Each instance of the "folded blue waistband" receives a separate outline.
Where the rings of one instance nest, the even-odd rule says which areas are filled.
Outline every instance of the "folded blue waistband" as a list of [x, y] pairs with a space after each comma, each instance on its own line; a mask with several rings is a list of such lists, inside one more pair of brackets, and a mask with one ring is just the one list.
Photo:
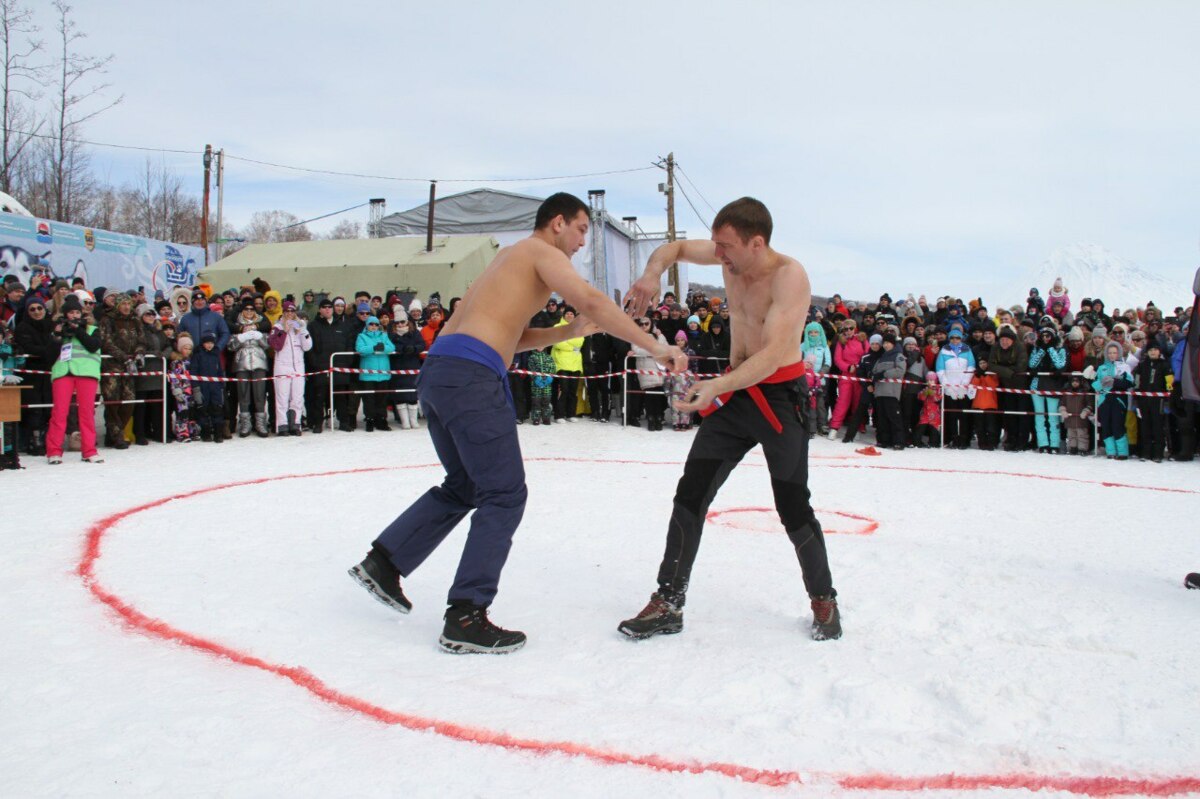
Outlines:
[[476, 362], [491, 369], [501, 378], [507, 378], [507, 366], [496, 351], [486, 344], [471, 336], [463, 334], [440, 335], [428, 351], [428, 356], [442, 356], [455, 357]]
[[506, 398], [510, 406], [514, 405], [507, 374], [507, 365], [498, 353], [488, 345], [470, 335], [462, 334], [439, 335], [428, 351], [427, 357], [452, 357], [470, 361], [491, 369], [501, 381], [505, 392]]

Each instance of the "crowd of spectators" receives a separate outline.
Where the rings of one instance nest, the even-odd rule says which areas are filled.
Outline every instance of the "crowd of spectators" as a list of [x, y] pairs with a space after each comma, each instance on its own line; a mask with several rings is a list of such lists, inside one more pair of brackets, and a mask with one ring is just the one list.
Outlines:
[[[97, 392], [104, 402], [103, 445], [118, 450], [158, 441], [222, 443], [232, 437], [300, 436], [303, 432], [414, 429], [420, 425], [415, 389], [415, 370], [458, 302], [400, 292], [329, 297], [308, 290], [299, 298], [282, 296], [263, 281], [218, 293], [207, 286], [177, 287], [163, 297], [55, 282], [24, 285], [7, 278], [0, 297], [3, 379], [26, 386], [20, 429], [6, 430], [5, 465], [18, 466], [20, 451], [61, 463], [64, 450], [79, 450], [86, 461], [101, 461], [92, 407]], [[1196, 404], [1183, 399], [1171, 380], [1183, 353], [1191, 309], [1177, 308], [1166, 317], [1154, 305], [1110, 313], [1098, 297], [1074, 302], [1059, 280], [1044, 297], [1033, 288], [1022, 306], [989, 308], [977, 299], [908, 297], [898, 304], [886, 293], [870, 305], [834, 297], [814, 303], [803, 335], [802, 356], [809, 366], [809, 433], [848, 443], [872, 434], [875, 446], [897, 448], [938, 446], [1088, 455], [1098, 445], [1113, 459], [1192, 460], [1195, 448]], [[685, 396], [692, 383], [729, 365], [731, 316], [727, 303], [696, 290], [681, 299], [670, 293], [637, 321], [661, 341], [676, 343], [693, 359], [691, 374], [671, 376], [660, 371], [648, 352], [600, 332], [515, 356], [509, 378], [519, 423], [537, 425], [619, 421], [653, 431], [687, 431], [701, 419], [674, 411], [670, 399]], [[569, 324], [576, 311], [552, 298], [530, 323], [541, 328]], [[1135, 396], [1130, 391], [1170, 393], [1169, 397]]]

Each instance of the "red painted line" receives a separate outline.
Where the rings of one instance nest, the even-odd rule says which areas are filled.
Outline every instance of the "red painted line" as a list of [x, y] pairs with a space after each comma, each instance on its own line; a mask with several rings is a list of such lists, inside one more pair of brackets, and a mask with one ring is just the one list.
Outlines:
[[1189, 777], [1140, 779], [1109, 777], [1045, 776], [1016, 774], [1008, 775], [966, 775], [952, 774], [910, 777], [881, 774], [866, 774], [835, 777], [835, 781], [844, 788], [855, 790], [897, 791], [910, 792], [932, 790], [979, 790], [996, 788], [1033, 791], [1052, 790], [1097, 797], [1124, 796], [1150, 796], [1159, 797], [1174, 796], [1200, 791], [1200, 779]]
[[[85, 537], [84, 550], [76, 571], [87, 590], [130, 627], [149, 636], [176, 643], [237, 664], [276, 675], [331, 704], [386, 724], [432, 733], [458, 741], [536, 755], [558, 755], [582, 758], [605, 765], [641, 767], [668, 773], [711, 773], [774, 788], [804, 783], [799, 771], [765, 769], [730, 763], [675, 759], [655, 754], [643, 755], [621, 752], [570, 741], [542, 740], [391, 710], [333, 688], [302, 667], [273, 663], [267, 660], [174, 627], [137, 609], [100, 584], [94, 570], [102, 555], [104, 540], [121, 522], [143, 512], [174, 502], [233, 488], [263, 484], [268, 482], [435, 467], [440, 464], [411, 464], [347, 469], [250, 479], [196, 489], [164, 497], [110, 514], [91, 525]], [[1200, 777], [1160, 777], [1140, 779], [1109, 777], [1048, 776], [1027, 774], [907, 776], [871, 774], [812, 774], [819, 780], [830, 780], [844, 788], [885, 791], [970, 790], [990, 788], [1036, 790], [1050, 789], [1097, 797], [1128, 795], [1170, 796], [1200, 791]], [[560, 458], [534, 458], [530, 461], [641, 463], [637, 461]], [[679, 465], [673, 462], [653, 462], [645, 465]]]
[[[764, 507], [736, 507], [716, 510], [710, 510], [706, 516], [706, 522], [719, 524], [735, 529], [752, 532], [770, 532], [751, 527], [743, 527], [730, 520], [721, 518], [729, 515], [747, 513], [776, 514], [776, 509]], [[817, 513], [840, 516], [868, 523], [859, 529], [846, 531], [828, 529], [822, 531], [827, 534], [870, 535], [878, 529], [879, 523], [871, 517], [839, 510], [815, 509]]]
[[837, 469], [865, 469], [888, 470], [957, 475], [963, 474], [978, 475], [1005, 476], [1094, 485], [1109, 488], [1119, 488], [1181, 494], [1200, 494], [1200, 490], [1132, 484], [1109, 481], [1102, 481], [1056, 475], [993, 470], [948, 469], [941, 468], [902, 466], [890, 466], [873, 463], [867, 464], [832, 464], [822, 467]]

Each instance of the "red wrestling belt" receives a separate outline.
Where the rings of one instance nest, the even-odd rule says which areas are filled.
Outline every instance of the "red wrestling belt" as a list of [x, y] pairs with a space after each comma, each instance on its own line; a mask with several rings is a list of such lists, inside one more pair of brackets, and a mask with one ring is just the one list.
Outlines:
[[[745, 389], [762, 414], [777, 434], [782, 433], [783, 428], [782, 424], [774, 413], [759, 386], [766, 384], [776, 384], [789, 382], [803, 377], [806, 372], [806, 363], [802, 360], [790, 365], [779, 368], [772, 374], [758, 383], [750, 386]], [[710, 406], [699, 411], [701, 417], [706, 417], [717, 411], [726, 404], [735, 392], [731, 391], [722, 394], [715, 398]], [[731, 367], [726, 369], [726, 373], [730, 372]]]

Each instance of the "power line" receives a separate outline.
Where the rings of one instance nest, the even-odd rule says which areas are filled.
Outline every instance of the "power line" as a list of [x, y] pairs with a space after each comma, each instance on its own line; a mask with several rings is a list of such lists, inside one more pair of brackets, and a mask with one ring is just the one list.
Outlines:
[[428, 183], [435, 180], [440, 183], [520, 183], [560, 181], [645, 171], [656, 168], [654, 165], [632, 168], [566, 175], [516, 178], [443, 178], [387, 176], [294, 166], [269, 162], [233, 155], [226, 153], [226, 157], [248, 163], [300, 172], [387, 181]]
[[676, 163], [676, 168], [680, 173], [684, 177], [697, 193], [705, 204], [716, 214], [718, 212], [715, 208], [707, 199], [693, 180], [686, 173], [678, 163]]
[[[198, 155], [202, 155], [204, 150], [191, 150], [150, 147], [101, 142], [72, 138], [62, 138], [64, 142], [117, 149], [164, 153]], [[7, 132], [30, 137], [58, 141], [60, 137], [49, 134], [43, 134], [10, 128], [6, 128]]]
[[[443, 183], [525, 183], [559, 181], [632, 173], [654, 169], [654, 165], [576, 174], [535, 177], [501, 178], [492, 177], [476, 178], [443, 178], [386, 176], [304, 167], [276, 163], [234, 155], [227, 152], [224, 157], [254, 164], [299, 172], [386, 181], [427, 183], [436, 180]], [[203, 155], [203, 150], [164, 148], [102, 142], [73, 138], [64, 138], [63, 141], [97, 147], [160, 153]], [[9, 128], [7, 132], [31, 137], [58, 141], [58, 136]]]
[[705, 227], [711, 231], [711, 226], [704, 218], [696, 208], [692, 201], [684, 189], [682, 183], [676, 183], [677, 187], [691, 208], [697, 218]]
[[278, 232], [303, 225], [308, 223], [344, 213], [370, 204], [369, 201], [337, 211], [332, 212], [308, 219], [284, 226], [276, 229], [271, 232]]

